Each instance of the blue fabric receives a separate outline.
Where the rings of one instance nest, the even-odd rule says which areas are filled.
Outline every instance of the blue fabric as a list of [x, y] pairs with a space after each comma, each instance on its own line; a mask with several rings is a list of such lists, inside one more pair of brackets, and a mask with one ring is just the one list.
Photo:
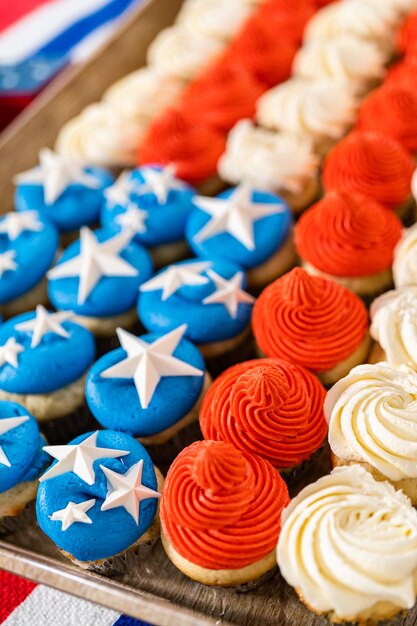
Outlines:
[[151, 625], [142, 621], [122, 614], [114, 624], [114, 626], [151, 626]]

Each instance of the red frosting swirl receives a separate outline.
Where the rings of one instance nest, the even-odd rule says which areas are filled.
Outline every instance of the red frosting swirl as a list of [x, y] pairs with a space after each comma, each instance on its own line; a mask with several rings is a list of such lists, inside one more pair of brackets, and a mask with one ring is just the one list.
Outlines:
[[295, 232], [295, 244], [299, 255], [321, 271], [336, 276], [346, 277], [369, 276], [384, 271], [392, 266], [394, 248], [401, 236], [402, 223], [394, 213], [372, 199], [361, 195], [344, 192], [330, 192], [303, 214], [297, 224]]
[[182, 109], [187, 116], [196, 116], [206, 124], [212, 126], [224, 133], [228, 132], [239, 119], [254, 117], [256, 101], [265, 90], [265, 86], [258, 82], [250, 72], [240, 63], [235, 60], [226, 57], [219, 60], [211, 66], [190, 84], [183, 94]]
[[209, 441], [199, 441], [184, 449], [175, 460], [168, 471], [161, 500], [160, 514], [163, 531], [176, 551], [185, 558], [196, 565], [212, 570], [229, 569], [239, 569], [252, 564], [268, 555], [276, 546], [281, 526], [280, 521], [282, 509], [289, 503], [287, 487], [278, 473], [267, 461], [247, 453], [241, 453], [228, 443]]
[[409, 14], [402, 24], [397, 34], [396, 46], [399, 51], [406, 55], [412, 55], [417, 54], [417, 11]]
[[384, 84], [401, 88], [405, 88], [413, 90], [416, 90], [417, 86], [417, 56], [415, 57], [407, 58], [391, 66], [386, 75], [384, 80]]
[[371, 93], [364, 101], [359, 111], [357, 125], [358, 130], [379, 132], [399, 141], [406, 149], [413, 152], [417, 150], [417, 96], [415, 91], [403, 86], [388, 83]]
[[315, 376], [300, 366], [278, 359], [257, 359], [252, 361], [241, 363], [228, 369], [212, 384], [203, 401], [200, 413], [200, 424], [204, 437], [208, 439], [227, 441], [242, 451], [258, 454], [279, 469], [291, 468], [310, 458], [315, 451], [322, 445], [327, 433], [327, 425], [323, 412], [323, 405], [326, 393], [324, 388]]
[[259, 10], [260, 19], [274, 23], [275, 28], [279, 28], [281, 32], [287, 32], [299, 46], [301, 44], [304, 30], [307, 23], [314, 14], [318, 8], [316, 4], [313, 0], [297, 0], [297, 3], [292, 0], [270, 0], [260, 5]]
[[368, 316], [364, 304], [356, 295], [332, 280], [311, 276], [302, 268], [296, 268], [275, 281], [265, 289], [255, 303], [252, 320], [253, 332], [262, 351], [269, 357], [282, 358], [318, 372], [325, 371], [332, 368], [347, 358], [359, 347], [366, 335], [368, 324]]
[[350, 133], [331, 150], [324, 163], [322, 175], [323, 183], [326, 191], [337, 190], [366, 195], [371, 198], [390, 208], [397, 208], [410, 197], [411, 179], [414, 169], [414, 162], [411, 156], [396, 140], [375, 132], [364, 132], [356, 131]]
[[217, 131], [212, 127], [187, 115], [180, 109], [170, 109], [160, 116], [151, 124], [139, 150], [138, 160], [140, 164], [152, 163], [165, 165], [171, 163], [175, 164], [177, 176], [191, 183], [198, 183], [216, 174], [217, 161], [225, 149], [225, 135]]

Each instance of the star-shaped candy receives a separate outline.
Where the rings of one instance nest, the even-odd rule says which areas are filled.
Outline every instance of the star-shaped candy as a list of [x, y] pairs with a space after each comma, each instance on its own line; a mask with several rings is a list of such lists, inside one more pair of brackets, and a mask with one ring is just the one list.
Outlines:
[[47, 471], [40, 479], [41, 482], [68, 472], [72, 472], [89, 485], [93, 485], [95, 481], [95, 475], [93, 465], [95, 460], [103, 458], [118, 458], [129, 454], [129, 451], [97, 447], [97, 442], [98, 430], [80, 443], [75, 444], [52, 446], [46, 446], [42, 449], [59, 462], [47, 470]]
[[140, 501], [150, 498], [159, 498], [160, 494], [156, 491], [142, 484], [143, 460], [141, 460], [134, 465], [124, 474], [120, 474], [104, 466], [100, 466], [108, 481], [108, 493], [106, 498], [101, 507], [102, 512], [114, 508], [123, 507], [132, 517], [138, 526], [139, 522], [139, 517]]
[[242, 303], [252, 304], [255, 300], [255, 298], [246, 292], [242, 290], [243, 274], [242, 272], [238, 272], [230, 279], [226, 279], [211, 270], [208, 270], [208, 274], [216, 286], [216, 291], [209, 295], [203, 300], [203, 304], [212, 304], [216, 303], [223, 304], [232, 318], [236, 318], [239, 304]]
[[129, 204], [126, 211], [116, 216], [115, 221], [118, 224], [124, 229], [129, 230], [133, 233], [145, 233], [147, 229], [145, 223], [145, 221], [149, 214], [145, 211], [138, 208], [133, 204]]
[[15, 184], [42, 184], [44, 191], [44, 199], [46, 205], [53, 205], [56, 201], [70, 185], [76, 183], [92, 189], [98, 189], [101, 184], [97, 177], [87, 172], [77, 163], [63, 156], [58, 154], [47, 148], [43, 148], [39, 154], [39, 166], [26, 171], [17, 175], [14, 179]]
[[15, 250], [10, 250], [0, 254], [0, 279], [6, 271], [13, 271], [17, 269], [17, 264], [15, 260], [16, 254]]
[[185, 188], [185, 184], [175, 177], [175, 167], [172, 165], [168, 165], [159, 170], [145, 166], [140, 170], [145, 181], [138, 187], [138, 192], [142, 194], [149, 193], [153, 193], [156, 197], [159, 204], [166, 204], [170, 190], [181, 190]]
[[81, 523], [92, 524], [91, 518], [86, 514], [94, 505], [96, 501], [94, 498], [83, 502], [77, 503], [70, 501], [65, 508], [54, 512], [54, 513], [48, 517], [53, 521], [62, 521], [61, 531], [66, 531], [73, 523]]
[[194, 200], [194, 204], [203, 211], [212, 217], [194, 237], [195, 242], [200, 243], [218, 234], [228, 233], [249, 250], [255, 250], [254, 231], [254, 222], [266, 216], [283, 212], [285, 209], [275, 203], [255, 203], [252, 199], [253, 189], [246, 184], [240, 184], [228, 198], [220, 198], [198, 197]]
[[2, 367], [6, 362], [16, 368], [18, 367], [18, 354], [24, 351], [24, 346], [18, 343], [14, 337], [10, 337], [0, 348], [0, 367]]
[[162, 301], [165, 301], [183, 286], [198, 286], [208, 283], [208, 277], [200, 275], [211, 266], [211, 261], [201, 261], [203, 262], [188, 263], [169, 266], [167, 269], [158, 275], [141, 285], [140, 290], [146, 292], [162, 289]]
[[[11, 430], [19, 426], [25, 422], [29, 420], [29, 416], [19, 416], [17, 417], [13, 417], [2, 419], [0, 419], [0, 436], [5, 434]], [[0, 464], [11, 468], [11, 463], [0, 445]]]
[[41, 232], [44, 228], [43, 223], [38, 219], [38, 215], [36, 211], [25, 211], [23, 212], [8, 212], [0, 222], [0, 234], [6, 234], [8, 238], [12, 241], [18, 238], [23, 231]]
[[101, 373], [103, 378], [112, 378], [133, 379], [139, 398], [141, 406], [145, 410], [149, 405], [162, 376], [200, 376], [205, 375], [203, 371], [172, 355], [186, 331], [187, 325], [183, 325], [149, 343], [121, 329], [117, 329], [117, 334], [122, 347], [127, 353], [127, 357]]
[[31, 348], [34, 348], [41, 343], [43, 337], [48, 333], [54, 333], [64, 338], [68, 338], [71, 334], [61, 325], [66, 321], [73, 317], [73, 312], [66, 312], [50, 313], [41, 305], [36, 306], [36, 314], [34, 318], [16, 325], [16, 330], [23, 332], [32, 332]]
[[110, 277], [137, 276], [139, 272], [136, 268], [119, 256], [129, 243], [132, 237], [130, 232], [124, 231], [100, 243], [92, 231], [84, 226], [80, 232], [80, 254], [52, 268], [47, 274], [48, 278], [53, 279], [72, 277], [79, 277], [79, 283], [77, 301], [80, 305], [84, 304], [90, 294], [103, 276]]
[[123, 171], [117, 179], [114, 184], [105, 189], [104, 194], [108, 204], [111, 207], [118, 205], [126, 205], [130, 200], [130, 195], [135, 187], [134, 182], [131, 178], [131, 171]]

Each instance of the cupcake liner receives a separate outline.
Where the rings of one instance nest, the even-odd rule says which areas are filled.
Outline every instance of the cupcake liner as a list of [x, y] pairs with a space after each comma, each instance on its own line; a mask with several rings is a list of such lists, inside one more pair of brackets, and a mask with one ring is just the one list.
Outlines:
[[328, 444], [326, 440], [319, 449], [308, 459], [286, 472], [282, 472], [281, 474], [287, 485], [291, 497], [293, 497], [302, 489], [307, 485], [317, 480], [322, 476], [330, 473], [331, 468]]
[[196, 420], [179, 431], [169, 440], [162, 444], [146, 444], [146, 448], [149, 452], [155, 465], [159, 468], [164, 475], [166, 474], [171, 464], [181, 451], [192, 443], [203, 438], [200, 428], [198, 420]]
[[133, 569], [150, 556], [159, 539], [159, 536], [154, 539], [143, 543], [138, 544], [122, 553], [97, 562], [92, 561], [84, 564], [76, 561], [77, 564], [87, 570], [107, 576], [122, 574]]
[[[277, 564], [275, 566], [256, 579], [251, 581], [230, 587], [227, 587], [227, 589], [237, 594], [242, 594], [249, 593], [257, 589], [270, 580], [274, 577], [278, 569]], [[217, 587], [220, 589], [224, 589], [224, 587]]]
[[257, 358], [255, 341], [251, 333], [243, 341], [232, 350], [218, 356], [210, 358], [206, 358], [207, 369], [213, 378], [214, 379], [231, 366], [237, 363]]
[[36, 500], [31, 500], [19, 514], [15, 516], [4, 516], [0, 522], [0, 537], [14, 533], [21, 529], [26, 527], [36, 521], [36, 505], [35, 507]]
[[89, 431], [96, 430], [102, 428], [98, 425], [85, 403], [74, 411], [65, 416], [41, 422], [38, 426], [50, 445], [55, 445], [66, 444], [75, 437]]

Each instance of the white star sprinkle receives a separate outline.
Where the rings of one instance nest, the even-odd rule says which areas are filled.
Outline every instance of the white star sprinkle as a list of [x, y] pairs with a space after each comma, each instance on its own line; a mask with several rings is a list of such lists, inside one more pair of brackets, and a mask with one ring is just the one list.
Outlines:
[[39, 154], [39, 166], [26, 171], [15, 176], [14, 180], [15, 184], [43, 184], [45, 204], [50, 205], [54, 204], [67, 188], [70, 184], [77, 183], [93, 189], [99, 189], [101, 182], [94, 176], [84, 171], [80, 165], [58, 154], [47, 148], [43, 148]]
[[80, 503], [69, 502], [65, 508], [54, 512], [53, 514], [49, 516], [49, 519], [53, 521], [62, 521], [61, 531], [66, 531], [73, 523], [81, 523], [92, 524], [91, 518], [86, 514], [94, 505], [96, 501], [94, 498]]
[[43, 337], [48, 333], [54, 333], [64, 338], [68, 338], [71, 334], [61, 326], [66, 321], [73, 317], [73, 312], [66, 312], [50, 313], [41, 305], [36, 306], [36, 314], [34, 318], [25, 322], [15, 325], [16, 330], [23, 332], [32, 332], [31, 348], [34, 348], [41, 343]]
[[97, 442], [98, 430], [79, 444], [75, 444], [52, 446], [46, 446], [42, 449], [59, 462], [47, 470], [47, 472], [40, 478], [40, 482], [63, 474], [71, 471], [89, 485], [93, 485], [95, 481], [95, 475], [93, 465], [95, 460], [103, 458], [118, 458], [129, 454], [129, 451], [118, 450], [109, 448], [101, 448], [97, 447]]
[[0, 254], [0, 279], [6, 271], [12, 271], [16, 270], [18, 266], [15, 260], [16, 255], [16, 251], [10, 250]]
[[127, 230], [133, 233], [145, 233], [147, 229], [145, 223], [145, 221], [149, 214], [145, 211], [138, 208], [133, 204], [129, 204], [126, 211], [120, 214], [115, 217], [115, 222], [120, 225], [123, 229]]
[[140, 274], [138, 270], [122, 258], [119, 255], [131, 240], [132, 236], [128, 231], [124, 231], [101, 243], [97, 239], [93, 232], [84, 226], [80, 232], [80, 254], [52, 268], [47, 274], [48, 278], [53, 279], [72, 277], [79, 277], [79, 283], [77, 301], [80, 305], [84, 304], [90, 294], [103, 276], [109, 277], [136, 276]]
[[173, 165], [169, 165], [159, 170], [144, 166], [141, 168], [141, 172], [145, 180], [138, 189], [138, 192], [142, 194], [148, 193], [153, 193], [156, 197], [159, 204], [166, 204], [170, 190], [182, 190], [186, 188], [186, 185], [175, 177], [175, 169]]
[[252, 304], [255, 300], [255, 298], [246, 292], [242, 290], [243, 274], [242, 272], [238, 272], [229, 280], [225, 279], [211, 270], [209, 269], [208, 274], [215, 284], [216, 288], [215, 292], [208, 296], [203, 300], [203, 304], [210, 304], [219, 303], [224, 305], [232, 318], [236, 318], [238, 311], [238, 307], [240, 303], [245, 303]]
[[201, 273], [207, 270], [213, 264], [209, 261], [201, 261], [203, 262], [187, 263], [169, 266], [165, 271], [141, 285], [140, 291], [147, 292], [162, 289], [162, 301], [164, 301], [174, 294], [183, 286], [197, 286], [207, 284], [210, 280], [205, 276], [201, 276]]
[[0, 222], [0, 234], [3, 233], [12, 241], [18, 238], [23, 231], [41, 232], [44, 228], [44, 224], [38, 219], [38, 213], [35, 211], [25, 211], [21, 212], [8, 212]]
[[[19, 426], [29, 420], [29, 416], [21, 416], [17, 417], [13, 417], [2, 419], [0, 419], [0, 436], [5, 434], [11, 430]], [[11, 467], [11, 463], [0, 445], [0, 464]]]
[[119, 474], [104, 466], [100, 466], [108, 481], [108, 493], [106, 498], [101, 507], [102, 512], [114, 508], [123, 507], [132, 517], [138, 526], [139, 522], [139, 517], [140, 501], [150, 498], [159, 498], [161, 494], [154, 490], [142, 484], [143, 460], [141, 460], [134, 465], [124, 474]]
[[10, 337], [0, 348], [0, 367], [2, 367], [6, 362], [16, 368], [18, 367], [18, 354], [24, 351], [24, 346], [18, 343], [14, 337]]
[[135, 186], [134, 182], [131, 178], [132, 171], [123, 171], [117, 179], [114, 184], [106, 188], [104, 192], [104, 195], [110, 208], [117, 205], [126, 205], [130, 200], [130, 193], [134, 190]]
[[172, 355], [181, 340], [188, 326], [183, 325], [157, 339], [153, 343], [149, 343], [121, 329], [117, 329], [117, 334], [122, 347], [127, 353], [127, 358], [105, 370], [100, 375], [105, 378], [116, 378], [133, 379], [142, 408], [146, 409], [149, 405], [162, 376], [200, 376], [205, 375], [203, 371]]
[[255, 250], [254, 231], [254, 221], [270, 215], [284, 212], [285, 208], [275, 203], [267, 204], [255, 203], [252, 199], [252, 188], [244, 183], [237, 187], [228, 198], [218, 198], [198, 197], [194, 199], [194, 204], [200, 209], [212, 217], [194, 237], [195, 242], [200, 243], [220, 233], [228, 233], [241, 243], [249, 250]]

